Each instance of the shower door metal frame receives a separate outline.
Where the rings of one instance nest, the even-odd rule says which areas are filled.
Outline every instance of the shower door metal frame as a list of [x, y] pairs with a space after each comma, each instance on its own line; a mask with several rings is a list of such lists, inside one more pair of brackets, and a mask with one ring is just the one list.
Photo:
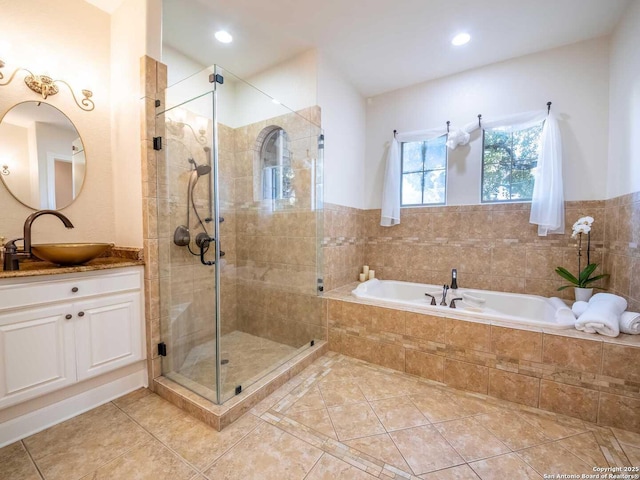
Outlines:
[[213, 195], [210, 195], [210, 200], [213, 204], [215, 259], [214, 278], [215, 284], [215, 333], [216, 337], [215, 342], [216, 347], [215, 357], [216, 365], [215, 369], [216, 379], [216, 403], [220, 406], [222, 397], [221, 362], [221, 355], [220, 351], [221, 343], [221, 308], [220, 303], [221, 299], [220, 248], [220, 209], [219, 202], [220, 198], [219, 193], [219, 153], [218, 149], [219, 139], [217, 108], [217, 96], [218, 80], [223, 78], [219, 73], [219, 66], [214, 65], [214, 74], [209, 78], [213, 85], [213, 116], [212, 120], [213, 128], [213, 140], [212, 173], [211, 184]]

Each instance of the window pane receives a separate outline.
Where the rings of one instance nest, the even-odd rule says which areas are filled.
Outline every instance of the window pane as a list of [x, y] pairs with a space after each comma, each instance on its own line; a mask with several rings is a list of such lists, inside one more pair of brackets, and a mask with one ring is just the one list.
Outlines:
[[406, 143], [402, 143], [402, 172], [413, 172], [422, 171], [423, 167], [422, 154], [423, 142], [410, 142]]
[[422, 204], [422, 173], [402, 174], [402, 205], [415, 205]]
[[485, 130], [484, 135], [483, 162], [482, 202], [516, 201], [531, 200], [534, 180], [533, 172], [537, 165], [537, 160], [542, 124], [528, 129], [511, 132], [500, 130]]
[[442, 136], [424, 143], [426, 143], [425, 170], [431, 170], [446, 168], [446, 161], [447, 157], [446, 153], [446, 135]]
[[423, 204], [434, 204], [438, 203], [441, 204], [445, 203], [446, 173], [445, 169], [425, 172], [424, 177], [424, 197]]

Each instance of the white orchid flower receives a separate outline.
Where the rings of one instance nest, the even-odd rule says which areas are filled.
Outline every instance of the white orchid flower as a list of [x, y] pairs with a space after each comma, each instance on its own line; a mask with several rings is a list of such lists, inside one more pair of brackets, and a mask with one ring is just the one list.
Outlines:
[[591, 225], [594, 221], [594, 218], [590, 216], [584, 216], [586, 217], [582, 217], [575, 223], [578, 224], [579, 224], [591, 226]]
[[579, 234], [586, 234], [590, 232], [591, 228], [589, 225], [584, 224], [580, 224], [580, 225], [575, 226], [572, 237], [574, 238]]

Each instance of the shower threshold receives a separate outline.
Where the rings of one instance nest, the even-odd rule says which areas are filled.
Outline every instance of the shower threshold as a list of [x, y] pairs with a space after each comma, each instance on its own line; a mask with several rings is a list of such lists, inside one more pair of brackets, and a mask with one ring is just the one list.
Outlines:
[[[247, 379], [247, 375], [253, 373], [254, 377], [247, 382], [248, 387], [219, 405], [209, 399], [215, 397], [215, 376], [209, 376], [214, 369], [215, 360], [203, 354], [205, 344], [202, 350], [191, 351], [178, 371], [165, 376], [156, 377], [153, 381], [153, 390], [159, 395], [217, 430], [221, 430], [230, 424], [300, 372], [328, 351], [327, 341], [316, 341], [314, 345], [300, 350], [240, 332], [233, 332], [222, 337], [221, 358], [229, 359], [229, 364], [222, 366], [223, 399], [235, 390], [234, 377]], [[265, 375], [264, 364], [260, 365], [257, 360], [249, 362], [243, 368], [242, 373], [233, 370], [234, 365], [240, 365], [243, 356], [250, 354], [238, 348], [228, 350], [224, 345], [225, 340], [253, 348], [256, 356], [264, 359], [277, 354], [281, 355], [288, 347], [291, 358]], [[202, 383], [195, 381], [205, 378], [208, 382]]]

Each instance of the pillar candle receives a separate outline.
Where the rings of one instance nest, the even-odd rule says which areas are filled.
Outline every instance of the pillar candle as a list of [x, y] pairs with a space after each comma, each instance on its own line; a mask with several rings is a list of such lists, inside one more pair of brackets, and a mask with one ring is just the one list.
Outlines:
[[364, 265], [362, 271], [363, 275], [364, 273], [365, 277], [367, 277], [369, 273], [369, 267], [368, 265]]
[[360, 273], [362, 274], [359, 274], [359, 280], [360, 282], [364, 282], [366, 279], [366, 277], [364, 273]]
[[375, 277], [375, 271], [373, 270], [369, 270], [368, 274], [368, 278], [370, 279], [374, 279]]

